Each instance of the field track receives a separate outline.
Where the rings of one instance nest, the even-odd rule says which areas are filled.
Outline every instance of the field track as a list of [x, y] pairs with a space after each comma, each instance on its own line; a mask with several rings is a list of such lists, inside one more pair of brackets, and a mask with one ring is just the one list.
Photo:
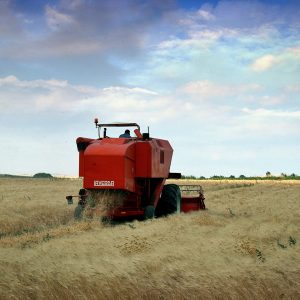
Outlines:
[[68, 194], [76, 194], [81, 186], [80, 179], [0, 179], [0, 299], [300, 299], [300, 181], [199, 181], [205, 192], [207, 210], [186, 214], [175, 215], [145, 222], [135, 222], [113, 226], [102, 224], [99, 220], [75, 222], [72, 215], [76, 205], [68, 206], [64, 198]]

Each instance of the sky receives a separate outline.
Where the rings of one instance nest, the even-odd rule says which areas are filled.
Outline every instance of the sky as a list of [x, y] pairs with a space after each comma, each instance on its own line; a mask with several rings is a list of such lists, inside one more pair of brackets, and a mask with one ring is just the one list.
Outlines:
[[40, 172], [73, 176], [78, 175], [78, 154], [75, 141], [78, 136], [97, 138], [97, 133], [93, 121], [96, 116], [102, 123], [119, 122], [135, 122], [141, 125], [141, 132], [146, 132], [149, 125], [151, 136], [169, 140], [174, 150], [171, 171], [194, 176], [232, 175], [261, 176], [268, 171], [275, 175], [300, 172], [300, 1], [218, 0], [197, 1], [171, 0], [160, 1], [122, 0], [103, 1], [89, 0], [0, 0], [0, 174], [34, 174]]

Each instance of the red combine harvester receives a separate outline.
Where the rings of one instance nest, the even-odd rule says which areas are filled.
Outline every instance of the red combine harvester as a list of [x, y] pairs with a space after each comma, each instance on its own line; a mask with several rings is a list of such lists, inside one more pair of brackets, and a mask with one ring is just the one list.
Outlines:
[[[67, 196], [68, 203], [73, 204], [73, 197], [78, 197], [79, 201], [74, 214], [75, 218], [81, 218], [84, 209], [88, 207], [90, 210], [96, 207], [96, 203], [104, 199], [107, 208], [106, 213], [107, 217], [111, 219], [133, 218], [140, 219], [146, 219], [163, 216], [177, 212], [186, 212], [205, 209], [203, 192], [201, 186], [197, 185], [181, 186], [181, 190], [177, 184], [165, 184], [167, 178], [181, 178], [181, 173], [169, 173], [173, 151], [170, 143], [166, 140], [150, 137], [149, 132], [141, 134], [139, 125], [135, 123], [122, 123], [100, 124], [96, 118], [95, 123], [99, 138], [95, 139], [78, 137], [76, 141], [79, 154], [79, 176], [83, 178], [83, 187], [77, 196]], [[111, 138], [106, 134], [109, 127], [135, 127], [135, 137], [125, 137]], [[189, 195], [181, 195], [181, 191], [189, 191]], [[104, 129], [101, 138], [101, 128]]]

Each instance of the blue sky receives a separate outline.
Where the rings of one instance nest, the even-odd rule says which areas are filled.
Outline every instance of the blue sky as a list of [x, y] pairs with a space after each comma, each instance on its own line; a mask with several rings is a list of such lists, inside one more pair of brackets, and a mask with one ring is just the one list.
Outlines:
[[174, 148], [172, 171], [194, 176], [233, 175], [263, 175], [268, 171], [274, 174], [287, 173], [300, 173], [300, 1], [249, 1], [245, 0], [183, 1], [143, 1], [133, 0], [119, 1], [67, 0], [46, 1], [30, 0], [26, 1], [0, 0], [0, 126], [1, 142], [0, 173], [29, 174], [40, 172], [49, 172], [53, 174], [76, 175], [79, 166], [75, 141], [77, 136], [97, 137], [92, 118], [98, 117], [104, 122], [138, 122], [144, 132], [150, 126], [151, 136], [168, 139]]

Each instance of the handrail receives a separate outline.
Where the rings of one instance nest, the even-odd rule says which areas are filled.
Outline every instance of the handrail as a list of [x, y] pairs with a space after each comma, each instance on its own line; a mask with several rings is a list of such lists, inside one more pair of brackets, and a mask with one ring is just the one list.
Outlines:
[[139, 133], [140, 131], [140, 126], [136, 123], [123, 123], [119, 122], [113, 123], [108, 123], [102, 124], [104, 123], [98, 123], [98, 119], [95, 119], [95, 124], [97, 129], [98, 127], [98, 135], [100, 139], [100, 133], [102, 126], [104, 129], [104, 138], [106, 135], [106, 128], [109, 127], [137, 127]]
[[96, 127], [100, 128], [103, 127], [137, 127], [140, 132], [140, 126], [136, 123], [115, 123], [99, 124], [97, 122]]

